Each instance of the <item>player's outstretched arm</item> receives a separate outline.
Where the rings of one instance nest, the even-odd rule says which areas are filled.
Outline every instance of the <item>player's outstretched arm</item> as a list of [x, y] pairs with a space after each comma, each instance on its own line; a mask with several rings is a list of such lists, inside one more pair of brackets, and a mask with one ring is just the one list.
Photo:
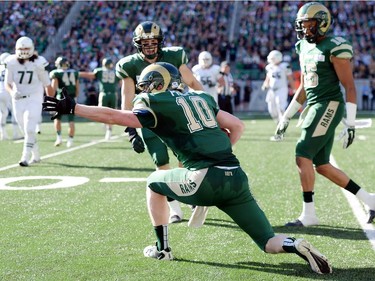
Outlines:
[[92, 72], [79, 72], [79, 77], [82, 78], [93, 80], [96, 78], [94, 73]]
[[51, 119], [63, 114], [73, 114], [82, 117], [86, 118], [93, 121], [100, 122], [108, 124], [113, 124], [123, 126], [127, 126], [135, 128], [141, 128], [142, 126], [137, 118], [132, 111], [126, 110], [120, 110], [112, 109], [107, 107], [89, 106], [78, 104], [75, 103], [74, 99], [70, 98], [67, 94], [64, 87], [62, 94], [64, 99], [59, 100], [53, 97], [45, 96], [43, 104], [43, 111], [56, 112]]

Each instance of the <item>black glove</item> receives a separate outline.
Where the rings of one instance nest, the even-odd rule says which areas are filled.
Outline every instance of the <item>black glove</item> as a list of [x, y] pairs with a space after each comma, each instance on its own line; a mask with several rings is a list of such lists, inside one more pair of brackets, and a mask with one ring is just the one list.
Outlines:
[[146, 150], [145, 149], [144, 143], [142, 139], [138, 134], [135, 128], [127, 127], [125, 130], [126, 134], [127, 132], [129, 136], [129, 140], [132, 144], [133, 150], [138, 153], [142, 153]]
[[63, 89], [62, 87], [62, 95], [63, 99], [59, 100], [53, 97], [45, 96], [44, 99], [43, 106], [43, 110], [49, 112], [55, 112], [51, 119], [52, 120], [56, 119], [59, 116], [63, 114], [73, 114], [74, 116], [74, 111], [76, 104], [75, 100], [70, 97], [67, 93], [65, 86]]
[[355, 128], [353, 127], [349, 127], [345, 125], [345, 126], [342, 132], [340, 133], [339, 138], [339, 139], [343, 139], [343, 148], [346, 149], [352, 144], [355, 138]]

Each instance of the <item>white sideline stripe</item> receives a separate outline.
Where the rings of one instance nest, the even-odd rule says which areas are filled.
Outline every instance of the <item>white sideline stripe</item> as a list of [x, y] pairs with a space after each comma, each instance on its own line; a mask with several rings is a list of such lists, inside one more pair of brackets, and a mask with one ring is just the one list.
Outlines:
[[129, 182], [146, 182], [147, 180], [147, 178], [104, 178], [99, 181], [100, 182], [106, 183], [105, 182], [109, 183], [113, 182], [111, 183]]
[[[101, 140], [92, 141], [88, 143], [63, 150], [62, 150], [58, 152], [49, 154], [41, 157], [41, 160], [47, 159], [53, 157], [68, 153], [74, 151], [96, 145], [100, 143], [107, 142], [107, 140], [103, 139], [99, 139]], [[0, 168], [0, 172], [3, 171], [13, 168], [19, 167], [19, 163], [3, 167]], [[112, 136], [110, 140], [115, 140], [119, 138], [125, 134], [120, 135]]]
[[[352, 209], [353, 212], [357, 220], [364, 232], [372, 246], [372, 247], [375, 252], [375, 227], [371, 224], [366, 223], [368, 218], [365, 209], [364, 205], [359, 201], [355, 195], [349, 192], [342, 188], [340, 188], [347, 200]], [[339, 168], [333, 156], [331, 154], [330, 159], [331, 164], [337, 168]]]

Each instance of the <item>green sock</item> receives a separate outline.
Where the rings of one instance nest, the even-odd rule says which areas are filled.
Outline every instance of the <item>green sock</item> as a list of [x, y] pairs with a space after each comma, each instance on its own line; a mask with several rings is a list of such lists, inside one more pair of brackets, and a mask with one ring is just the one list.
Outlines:
[[158, 251], [161, 251], [168, 248], [169, 247], [168, 242], [168, 225], [158, 225], [160, 226], [155, 226], [154, 229], [157, 239], [157, 247]]

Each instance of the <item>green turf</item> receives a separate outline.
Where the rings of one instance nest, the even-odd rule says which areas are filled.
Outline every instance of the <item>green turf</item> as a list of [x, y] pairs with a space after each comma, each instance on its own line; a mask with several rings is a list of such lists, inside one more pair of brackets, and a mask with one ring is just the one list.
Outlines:
[[[11, 141], [0, 142], [0, 178], [27, 176], [60, 176], [87, 177], [90, 181], [77, 187], [46, 190], [32, 190], [32, 188], [57, 182], [52, 179], [25, 180], [9, 183], [10, 188], [25, 187], [25, 190], [0, 190], [0, 280], [190, 280], [374, 280], [375, 266], [375, 253], [363, 232], [342, 192], [335, 186], [321, 177], [317, 177], [316, 188], [316, 206], [321, 225], [309, 228], [283, 228], [285, 222], [298, 216], [302, 206], [297, 173], [294, 163], [294, 146], [300, 132], [293, 118], [285, 142], [275, 143], [268, 141], [276, 125], [269, 119], [243, 115], [246, 125], [245, 134], [234, 149], [249, 177], [252, 191], [269, 218], [276, 231], [308, 239], [331, 260], [334, 274], [322, 276], [312, 273], [304, 261], [294, 255], [271, 255], [263, 253], [227, 216], [215, 208], [210, 208], [205, 225], [199, 229], [187, 228], [187, 222], [191, 212], [188, 206], [182, 205], [186, 220], [170, 227], [170, 241], [176, 261], [162, 262], [144, 258], [142, 252], [144, 247], [155, 242], [154, 234], [147, 214], [144, 182], [110, 183], [100, 181], [106, 178], [146, 178], [154, 169], [147, 153], [135, 154], [124, 136], [109, 142], [103, 142], [68, 152], [66, 147], [53, 147], [55, 137], [51, 121], [42, 123], [42, 134], [38, 136], [41, 153], [44, 157], [42, 163], [25, 168], [17, 167], [3, 168], [17, 163], [21, 155], [22, 144]], [[335, 142], [333, 153], [338, 165], [357, 182], [374, 193], [374, 168], [375, 127], [368, 129], [357, 130], [357, 141], [347, 150], [342, 150], [339, 141]], [[103, 139], [104, 133], [102, 124], [78, 121], [74, 147]], [[114, 127], [114, 136], [124, 133], [122, 128]], [[67, 124], [63, 123], [63, 138], [66, 138]], [[170, 154], [173, 167], [178, 163]], [[66, 151], [62, 155], [48, 156], [54, 153]]]

